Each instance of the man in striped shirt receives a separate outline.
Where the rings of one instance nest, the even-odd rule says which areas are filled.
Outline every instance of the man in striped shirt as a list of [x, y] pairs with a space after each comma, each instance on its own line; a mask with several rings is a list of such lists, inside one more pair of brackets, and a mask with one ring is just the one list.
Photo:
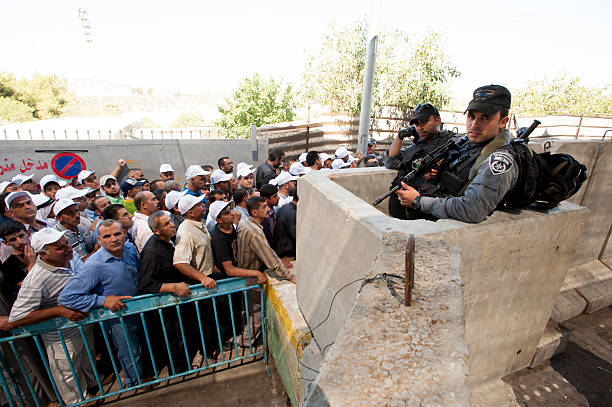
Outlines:
[[[36, 263], [23, 281], [17, 298], [10, 312], [9, 319], [12, 328], [41, 322], [59, 316], [75, 321], [85, 318], [87, 314], [58, 305], [58, 297], [73, 274], [69, 264], [73, 254], [72, 247], [62, 232], [49, 228], [44, 228], [32, 235], [31, 246], [39, 254]], [[45, 345], [53, 378], [63, 399], [66, 404], [78, 402], [87, 389], [96, 385], [95, 376], [87, 355], [86, 344], [76, 328], [62, 330], [64, 341], [78, 379], [79, 387], [76, 383], [57, 332], [53, 331], [41, 334]], [[84, 331], [88, 347], [93, 348], [92, 330], [85, 326]]]
[[[242, 219], [237, 226], [237, 248], [236, 259], [240, 268], [263, 271], [268, 269], [278, 276], [289, 280], [295, 284], [295, 274], [291, 263], [279, 258], [269, 244], [264, 233], [262, 223], [264, 219], [268, 217], [269, 209], [264, 198], [256, 196], [247, 199], [247, 209], [250, 216], [246, 219]], [[258, 340], [261, 330], [261, 309], [259, 289], [252, 289], [247, 292], [249, 311], [249, 324], [252, 328], [251, 333], [254, 342]], [[248, 332], [246, 328], [242, 336], [238, 341], [240, 346], [248, 346]], [[247, 284], [256, 285], [258, 281], [254, 278], [247, 278]]]

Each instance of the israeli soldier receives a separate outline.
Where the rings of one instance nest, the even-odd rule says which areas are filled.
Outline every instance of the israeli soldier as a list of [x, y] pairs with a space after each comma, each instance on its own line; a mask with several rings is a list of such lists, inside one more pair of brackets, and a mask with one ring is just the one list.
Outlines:
[[511, 135], [505, 128], [509, 119], [508, 115], [511, 102], [511, 94], [505, 87], [498, 85], [488, 85], [476, 89], [473, 94], [473, 98], [466, 109], [466, 127], [468, 142], [456, 151], [449, 151], [447, 166], [440, 172], [437, 182], [438, 188], [436, 197], [418, 191], [402, 182], [403, 189], [396, 191], [400, 202], [404, 206], [438, 218], [451, 218], [465, 222], [476, 223], [483, 221], [499, 204], [516, 183], [519, 175], [519, 168], [510, 152], [499, 149], [511, 141]]
[[[410, 132], [401, 131], [395, 138], [390, 147], [385, 153], [384, 164], [386, 168], [398, 170], [398, 174], [392, 183], [391, 188], [395, 187], [401, 178], [412, 170], [412, 162], [446, 143], [455, 133], [447, 130], [443, 130], [439, 110], [430, 103], [423, 103], [416, 107], [409, 125], [414, 126], [414, 131]], [[413, 218], [410, 212], [400, 204], [397, 195], [391, 195], [389, 201], [389, 212], [391, 216], [401, 219]], [[431, 192], [434, 196], [433, 185], [427, 178], [418, 181], [412, 186], [423, 193]], [[402, 142], [405, 137], [410, 135], [414, 137], [412, 145], [401, 149]]]

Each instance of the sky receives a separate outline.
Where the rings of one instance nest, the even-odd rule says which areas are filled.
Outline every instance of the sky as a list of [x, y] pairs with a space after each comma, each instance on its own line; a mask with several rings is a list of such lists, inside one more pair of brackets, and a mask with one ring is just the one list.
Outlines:
[[[246, 1], [186, 1], [89, 0], [35, 1], [1, 1], [0, 8], [0, 70], [23, 76], [54, 73], [69, 78], [90, 78], [138, 87], [162, 89], [187, 93], [231, 93], [242, 79], [256, 72], [289, 82], [300, 80], [307, 53], [316, 53], [330, 22], [335, 21], [337, 25], [349, 24], [370, 15], [372, 0]], [[401, 29], [416, 36], [433, 29], [444, 34], [444, 44], [452, 62], [463, 75], [451, 85], [453, 97], [466, 101], [474, 88], [487, 83], [502, 83], [511, 89], [521, 87], [528, 80], [565, 73], [580, 77], [585, 84], [599, 86], [612, 83], [612, 54], [610, 50], [612, 6], [611, 1], [521, 0], [512, 2], [480, 1], [433, 1], [425, 2], [379, 0], [379, 24], [387, 29]], [[87, 10], [92, 26], [93, 47], [86, 47], [78, 13], [79, 7]]]

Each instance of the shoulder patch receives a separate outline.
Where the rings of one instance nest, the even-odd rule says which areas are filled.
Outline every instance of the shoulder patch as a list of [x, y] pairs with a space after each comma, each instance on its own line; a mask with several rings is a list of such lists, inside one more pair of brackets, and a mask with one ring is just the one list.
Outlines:
[[489, 166], [491, 171], [493, 175], [499, 175], [509, 171], [512, 167], [514, 161], [512, 157], [508, 152], [502, 151], [498, 151], [491, 154], [489, 158]]

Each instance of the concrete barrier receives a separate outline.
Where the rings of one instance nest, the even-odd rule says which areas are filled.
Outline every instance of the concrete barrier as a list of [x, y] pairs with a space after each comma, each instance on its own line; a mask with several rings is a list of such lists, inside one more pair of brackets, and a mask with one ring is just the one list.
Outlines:
[[[465, 336], [469, 351], [467, 385], [473, 386], [498, 378], [530, 365], [540, 338], [546, 327], [554, 303], [574, 255], [573, 238], [581, 236], [589, 211], [568, 202], [546, 213], [523, 211], [520, 215], [496, 212], [482, 223], [474, 225], [451, 220], [429, 221], [402, 221], [391, 218], [370, 205], [372, 199], [387, 190], [394, 172], [382, 169], [359, 169], [310, 174], [299, 179], [300, 207], [298, 214], [298, 235], [311, 237], [297, 241], [297, 294], [300, 308], [309, 327], [320, 325], [314, 332], [313, 339], [322, 350], [347, 339], [341, 333], [348, 329], [352, 311], [356, 310], [362, 300], [357, 298], [359, 284], [349, 284], [357, 279], [368, 277], [385, 258], [399, 258], [397, 251], [404, 252], [401, 243], [410, 234], [430, 240], [441, 241], [459, 250], [459, 268], [463, 282], [463, 312], [465, 320]], [[388, 265], [389, 271], [404, 267], [402, 262]], [[423, 289], [416, 278], [415, 293]], [[329, 366], [326, 354], [322, 367]], [[399, 322], [390, 318], [390, 324]], [[327, 377], [321, 370], [320, 377]]]
[[3, 144], [0, 160], [0, 180], [9, 179], [20, 173], [34, 173], [36, 182], [45, 174], [59, 173], [53, 170], [53, 159], [58, 153], [71, 152], [82, 159], [87, 169], [95, 170], [99, 177], [113, 170], [119, 158], [127, 159], [129, 167], [140, 167], [150, 181], [159, 178], [159, 167], [161, 163], [170, 163], [173, 167], [178, 181], [184, 181], [184, 173], [189, 164], [210, 164], [216, 168], [218, 157], [229, 156], [236, 164], [241, 161], [257, 164], [264, 162], [267, 157], [267, 141], [259, 141], [257, 150], [253, 152], [251, 140], [219, 139], [206, 139], [204, 140], [128, 140], [54, 141], [8, 141]]

